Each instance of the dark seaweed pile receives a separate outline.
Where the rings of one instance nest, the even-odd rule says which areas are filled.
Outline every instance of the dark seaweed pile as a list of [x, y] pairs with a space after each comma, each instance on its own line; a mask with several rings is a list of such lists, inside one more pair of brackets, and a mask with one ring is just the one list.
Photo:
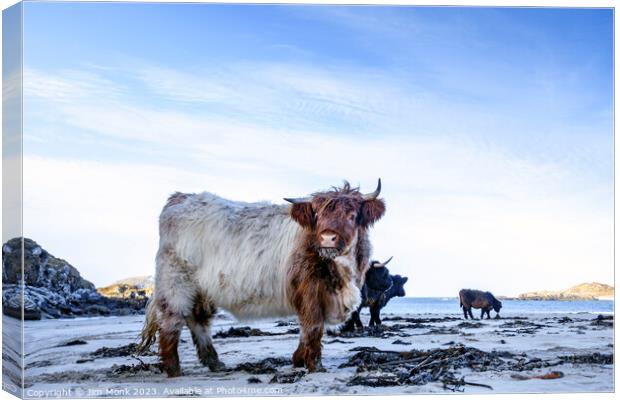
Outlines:
[[299, 328], [292, 328], [283, 333], [269, 332], [263, 331], [259, 329], [249, 327], [248, 325], [243, 327], [232, 327], [227, 330], [229, 331], [220, 331], [213, 335], [213, 338], [245, 337], [256, 336], [273, 336], [289, 334], [299, 334]]
[[[135, 343], [131, 343], [123, 346], [115, 347], [102, 347], [88, 354], [88, 356], [77, 360], [76, 363], [80, 364], [95, 361], [93, 360], [102, 358], [125, 357], [134, 357], [137, 351], [138, 345]], [[147, 351], [142, 352], [142, 355], [147, 356], [154, 356], [158, 354], [150, 350], [145, 350]]]
[[603, 354], [596, 352], [591, 354], [587, 354], [564, 356], [560, 356], [560, 359], [567, 363], [578, 364], [601, 364], [606, 365], [613, 364], [613, 354]]
[[460, 345], [452, 347], [427, 350], [415, 350], [401, 352], [380, 350], [374, 347], [354, 348], [355, 354], [346, 362], [340, 365], [341, 368], [355, 366], [357, 374], [348, 382], [348, 385], [382, 386], [403, 385], [423, 385], [430, 382], [440, 381], [446, 386], [461, 386], [468, 383], [462, 383], [460, 378], [456, 378], [455, 372], [463, 368], [469, 368], [477, 372], [503, 368], [507, 358], [514, 358], [516, 355], [506, 352], [485, 352], [475, 348]]
[[235, 371], [242, 371], [247, 372], [253, 374], [264, 374], [273, 373], [277, 372], [279, 367], [292, 364], [290, 358], [281, 357], [277, 358], [270, 357], [263, 360], [256, 362], [250, 362], [242, 363], [233, 369]]
[[608, 328], [613, 328], [613, 316], [611, 315], [608, 316], [598, 315], [596, 319], [589, 325], [594, 326]]
[[[429, 350], [393, 351], [380, 350], [375, 347], [357, 347], [350, 350], [357, 352], [349, 360], [338, 367], [356, 367], [356, 374], [349, 380], [348, 385], [359, 385], [376, 387], [381, 386], [410, 385], [424, 385], [430, 382], [441, 382], [446, 389], [455, 391], [466, 385], [485, 387], [491, 389], [490, 385], [466, 381], [461, 377], [455, 376], [459, 371], [466, 368], [474, 372], [495, 371], [531, 371], [560, 365], [566, 362], [574, 363], [607, 364], [613, 363], [613, 355], [596, 353], [584, 355], [561, 356], [554, 360], [543, 360], [539, 358], [529, 358], [525, 353], [517, 354], [504, 351], [494, 351], [488, 352], [459, 344], [445, 348], [437, 348]], [[539, 378], [544, 379], [556, 379], [564, 376], [556, 370], [541, 376], [530, 377], [518, 375], [519, 379]]]

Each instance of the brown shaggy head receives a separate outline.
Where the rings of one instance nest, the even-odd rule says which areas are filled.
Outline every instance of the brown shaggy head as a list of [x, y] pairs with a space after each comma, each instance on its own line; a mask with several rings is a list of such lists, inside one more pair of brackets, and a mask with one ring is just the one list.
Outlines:
[[343, 253], [343, 251], [350, 248], [352, 243], [358, 236], [358, 230], [367, 228], [384, 215], [385, 211], [385, 203], [383, 199], [377, 198], [381, 187], [380, 180], [376, 191], [367, 195], [360, 193], [359, 188], [352, 188], [346, 180], [342, 187], [335, 187], [328, 191], [314, 193], [311, 197], [302, 199], [285, 199], [293, 204], [290, 211], [291, 217], [303, 227], [310, 230], [314, 237], [314, 246], [321, 257], [331, 259]]

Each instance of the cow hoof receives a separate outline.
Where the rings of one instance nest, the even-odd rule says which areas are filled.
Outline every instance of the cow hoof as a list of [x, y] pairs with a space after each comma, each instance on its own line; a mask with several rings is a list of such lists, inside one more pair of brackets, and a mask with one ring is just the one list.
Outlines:
[[214, 361], [209, 363], [208, 366], [211, 372], [218, 372], [226, 370], [226, 367], [224, 363], [218, 360], [216, 360]]
[[181, 371], [180, 367], [175, 367], [177, 368], [169, 368], [165, 369], [165, 371], [167, 375], [168, 378], [173, 378], [178, 377], [181, 375]]
[[297, 368], [303, 367], [305, 366], [305, 362], [303, 357], [303, 353], [304, 352], [299, 349], [294, 352], [292, 359], [293, 365], [293, 366]]
[[307, 367], [307, 369], [309, 373], [322, 372], [327, 372], [327, 371], [323, 366], [321, 361], [319, 361], [315, 363], [310, 363]]

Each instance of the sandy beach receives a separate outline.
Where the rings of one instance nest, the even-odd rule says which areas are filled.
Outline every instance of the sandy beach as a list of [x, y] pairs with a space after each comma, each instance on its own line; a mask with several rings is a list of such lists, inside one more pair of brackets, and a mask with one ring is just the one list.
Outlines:
[[[323, 372], [309, 374], [302, 368], [293, 368], [288, 361], [298, 342], [296, 319], [284, 320], [237, 321], [224, 313], [219, 313], [213, 327], [214, 343], [228, 371], [214, 373], [199, 364], [187, 328], [183, 332], [180, 352], [183, 376], [169, 380], [160, 372], [156, 353], [136, 357], [132, 352], [143, 322], [142, 316], [25, 321], [25, 397], [126, 397], [324, 394], [444, 393], [610, 392], [614, 390], [613, 371], [613, 316], [583, 313], [573, 314], [502, 315], [501, 319], [465, 321], [459, 314], [433, 315], [429, 314], [385, 315], [382, 329], [346, 334], [328, 330], [323, 339]], [[18, 323], [15, 319], [4, 317], [5, 330]]]

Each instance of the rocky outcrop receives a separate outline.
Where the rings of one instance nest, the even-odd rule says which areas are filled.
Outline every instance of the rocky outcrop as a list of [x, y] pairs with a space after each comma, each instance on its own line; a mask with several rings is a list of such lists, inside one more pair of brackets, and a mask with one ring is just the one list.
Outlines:
[[595, 300], [614, 299], [614, 287], [609, 285], [594, 282], [592, 283], [583, 283], [562, 291], [540, 291], [524, 293], [518, 296], [518, 300]]
[[97, 291], [101, 294], [108, 297], [127, 298], [149, 297], [152, 295], [154, 287], [154, 280], [153, 276], [140, 276], [136, 277], [132, 277], [117, 281], [107, 286], [98, 288]]
[[[22, 318], [22, 304], [23, 304], [23, 319], [59, 318], [63, 317], [136, 314], [143, 312], [147, 299], [143, 298], [138, 301], [128, 301], [121, 298], [110, 298], [100, 294], [92, 283], [82, 277], [77, 269], [64, 260], [53, 256], [34, 241], [27, 238], [23, 238], [23, 254], [22, 252], [22, 238], [13, 238], [2, 246], [3, 264], [3, 314], [18, 318]], [[22, 253], [24, 262], [22, 271]]]
[[102, 295], [109, 298], [120, 299], [126, 302], [134, 303], [138, 306], [143, 306], [152, 295], [154, 286], [154, 280], [152, 276], [140, 276], [121, 280], [102, 288], [97, 288], [97, 292]]

